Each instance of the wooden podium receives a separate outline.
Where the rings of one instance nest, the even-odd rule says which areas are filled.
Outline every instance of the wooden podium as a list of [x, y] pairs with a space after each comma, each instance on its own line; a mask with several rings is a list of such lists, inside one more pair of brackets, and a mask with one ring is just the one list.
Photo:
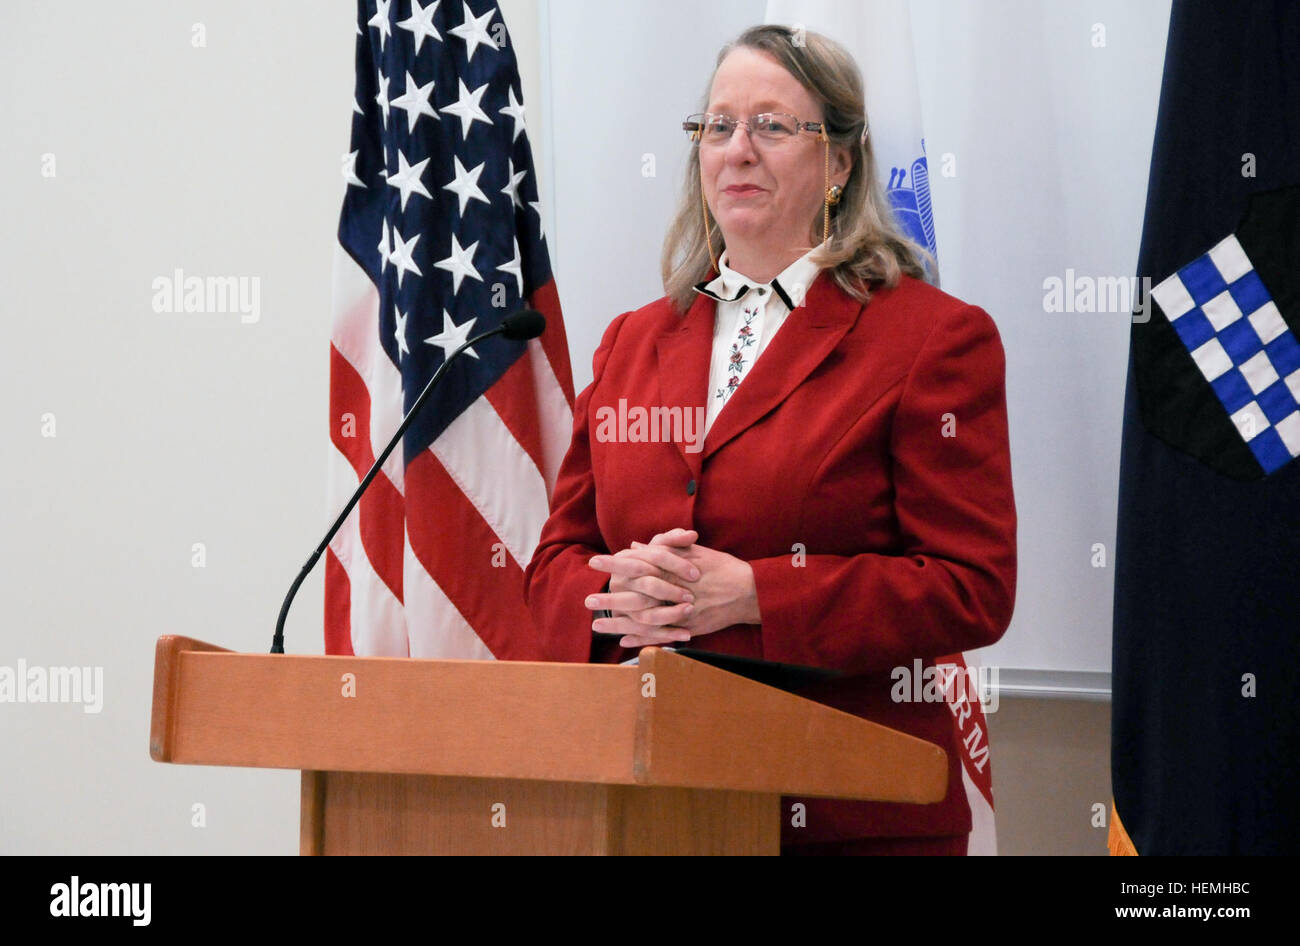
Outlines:
[[658, 648], [643, 649], [639, 666], [525, 662], [241, 654], [183, 637], [163, 636], [157, 642], [150, 744], [156, 762], [302, 769], [300, 852], [310, 854], [779, 854], [782, 794], [923, 803], [938, 802], [947, 794], [947, 760], [943, 750], [933, 744]]

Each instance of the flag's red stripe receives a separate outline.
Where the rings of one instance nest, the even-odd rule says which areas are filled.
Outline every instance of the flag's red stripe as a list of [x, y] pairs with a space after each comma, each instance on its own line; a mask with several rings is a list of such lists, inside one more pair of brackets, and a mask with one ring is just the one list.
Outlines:
[[374, 571], [387, 586], [398, 601], [403, 601], [404, 509], [403, 497], [385, 476], [376, 477], [362, 497], [353, 515], [360, 514], [360, 533], [363, 547]]
[[327, 548], [325, 556], [325, 654], [354, 656], [351, 636], [350, 617], [351, 584], [347, 573], [331, 549]]
[[541, 478], [545, 480], [545, 467], [541, 433], [538, 421], [537, 400], [532, 363], [526, 351], [498, 380], [486, 393], [486, 397], [514, 438], [531, 458]]
[[426, 512], [408, 522], [409, 541], [417, 559], [491, 651], [500, 659], [526, 659], [534, 654], [531, 645], [535, 638], [531, 618], [523, 599], [523, 573], [508, 550], [430, 450], [425, 451], [406, 466], [405, 484], [408, 503]]
[[[350, 462], [359, 482], [374, 462], [370, 433], [370, 396], [364, 380], [332, 343], [330, 349], [330, 435], [333, 443]], [[349, 429], [345, 435], [345, 424]]]
[[[403, 496], [387, 477], [380, 474], [370, 485], [353, 514], [359, 514], [362, 545], [373, 569], [398, 600], [402, 601], [404, 537], [405, 533]], [[370, 435], [371, 400], [363, 380], [348, 361], [331, 344], [330, 395], [331, 408], [330, 435], [333, 443], [348, 459], [360, 482], [374, 461]], [[351, 414], [352, 436], [345, 436], [344, 417]]]
[[568, 342], [554, 278], [529, 295], [528, 304], [545, 316], [547, 321], [547, 328], [540, 338], [541, 344], [557, 380], [571, 409], [575, 400], [572, 373], [570, 364]]

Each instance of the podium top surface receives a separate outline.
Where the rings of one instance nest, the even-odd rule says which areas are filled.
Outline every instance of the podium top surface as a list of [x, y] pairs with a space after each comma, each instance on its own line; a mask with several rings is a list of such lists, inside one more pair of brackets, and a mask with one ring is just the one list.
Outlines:
[[946, 796], [948, 767], [945, 752], [931, 743], [658, 648], [643, 649], [639, 666], [529, 662], [242, 654], [184, 637], [164, 636], [157, 641], [150, 753], [161, 762], [333, 771], [383, 772], [613, 784], [674, 786], [869, 800], [933, 803]]

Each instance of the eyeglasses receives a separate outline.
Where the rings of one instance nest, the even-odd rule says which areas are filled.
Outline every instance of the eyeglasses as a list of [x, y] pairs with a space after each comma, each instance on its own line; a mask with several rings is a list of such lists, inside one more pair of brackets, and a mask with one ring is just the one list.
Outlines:
[[787, 113], [764, 113], [751, 116], [748, 121], [738, 120], [728, 115], [716, 113], [699, 113], [689, 116], [682, 124], [682, 128], [689, 133], [691, 139], [705, 145], [722, 145], [729, 141], [737, 125], [744, 124], [751, 138], [762, 142], [775, 144], [791, 140], [803, 130], [814, 132], [825, 140], [824, 124], [817, 122], [804, 122]]

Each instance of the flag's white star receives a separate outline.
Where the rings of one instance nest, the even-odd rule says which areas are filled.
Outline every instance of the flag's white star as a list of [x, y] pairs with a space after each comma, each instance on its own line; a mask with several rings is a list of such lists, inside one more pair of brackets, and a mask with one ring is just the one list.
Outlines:
[[400, 312], [395, 306], [394, 311], [396, 319], [396, 326], [394, 336], [399, 349], [399, 359], [402, 354], [410, 354], [410, 352], [406, 338], [406, 325], [408, 316]]
[[478, 120], [491, 125], [492, 121], [482, 109], [479, 103], [488, 86], [486, 83], [472, 93], [466, 87], [463, 79], [458, 79], [460, 90], [459, 100], [444, 107], [440, 110], [460, 117], [462, 126], [462, 137], [467, 136], [469, 129], [474, 121]]
[[383, 126], [385, 129], [389, 113], [389, 106], [388, 91], [389, 79], [382, 72], [382, 70], [377, 70], [378, 80], [378, 92], [375, 98], [376, 103], [380, 106]]
[[525, 108], [515, 98], [513, 87], [509, 87], [508, 92], [509, 104], [498, 111], [514, 119], [514, 129], [512, 141], [516, 140], [521, 132], [525, 131]]
[[526, 170], [517, 173], [513, 171], [513, 160], [508, 158], [508, 164], [509, 172], [507, 184], [503, 187], [501, 192], [510, 196], [512, 201], [515, 206], [521, 209], [523, 208], [523, 202], [519, 195], [518, 190], [519, 185], [526, 175]]
[[428, 101], [435, 84], [432, 80], [424, 86], [418, 87], [410, 73], [406, 72], [406, 90], [402, 95], [391, 100], [391, 105], [396, 108], [401, 108], [407, 112], [408, 132], [413, 131], [420, 115], [429, 115], [438, 121], [438, 117]]
[[388, 223], [385, 218], [382, 222], [381, 238], [378, 248], [381, 263], [381, 267], [380, 271], [382, 275], [385, 270], [386, 266], [391, 260], [389, 247], [390, 241]]
[[392, 230], [393, 236], [393, 247], [389, 259], [397, 271], [397, 281], [400, 290], [402, 278], [405, 272], [412, 272], [419, 276], [423, 275], [413, 259], [413, 251], [416, 243], [420, 237], [418, 233], [408, 241], [404, 240], [395, 225]]
[[364, 114], [363, 109], [359, 106], [354, 93], [354, 110], [353, 108], [355, 114]]
[[450, 255], [446, 258], [435, 263], [435, 267], [450, 271], [453, 275], [453, 293], [458, 292], [462, 279], [468, 276], [482, 282], [482, 278], [473, 264], [473, 255], [477, 248], [478, 240], [465, 249], [461, 247], [455, 234], [451, 234], [452, 245]]
[[[442, 332], [425, 340], [426, 344], [436, 345], [444, 350], [444, 361], [468, 340], [470, 332], [477, 318], [472, 318], [458, 326], [453, 321], [449, 313], [444, 308], [444, 320]], [[466, 354], [478, 359], [478, 355], [474, 348], [466, 349]]]
[[343, 176], [348, 186], [358, 186], [364, 188], [367, 187], [362, 180], [356, 175], [356, 165], [359, 154], [359, 150], [354, 150], [345, 156], [345, 162], [342, 168]]
[[430, 159], [425, 159], [412, 166], [408, 164], [404, 154], [399, 149], [398, 154], [399, 169], [397, 173], [389, 177], [387, 182], [389, 186], [397, 187], [400, 192], [400, 205], [403, 212], [411, 193], [417, 193], [431, 200], [432, 196], [427, 190], [420, 179]]
[[467, 172], [460, 161], [458, 156], [453, 156], [455, 167], [455, 176], [452, 182], [445, 185], [443, 189], [450, 190], [459, 197], [459, 211], [463, 216], [468, 200], [474, 199], [487, 203], [491, 203], [479, 188], [477, 182], [486, 164], [484, 163]]
[[462, 24], [451, 29], [451, 33], [460, 37], [465, 41], [467, 62], [471, 61], [478, 46], [483, 45], [496, 49], [496, 44], [486, 27], [497, 11], [494, 7], [478, 19], [474, 18], [469, 5], [464, 3], [464, 20]]
[[380, 47], [383, 52], [385, 37], [391, 35], [391, 26], [389, 12], [391, 0], [377, 0], [377, 9], [375, 15], [369, 20], [367, 25], [379, 28]]
[[418, 0], [413, 0], [411, 16], [397, 24], [399, 28], [412, 32], [415, 52], [418, 55], [425, 38], [441, 41], [441, 37], [434, 26], [432, 21], [441, 0], [437, 0], [428, 7], [422, 7]]
[[522, 298], [523, 294], [523, 277], [521, 267], [521, 256], [517, 239], [513, 239], [514, 255], [512, 259], [503, 264], [498, 267], [499, 271], [514, 275], [517, 281], [518, 293]]
[[546, 240], [542, 218], [542, 214], [539, 201], [528, 201], [529, 205], [537, 213], [538, 219], [538, 227], [539, 239]]

